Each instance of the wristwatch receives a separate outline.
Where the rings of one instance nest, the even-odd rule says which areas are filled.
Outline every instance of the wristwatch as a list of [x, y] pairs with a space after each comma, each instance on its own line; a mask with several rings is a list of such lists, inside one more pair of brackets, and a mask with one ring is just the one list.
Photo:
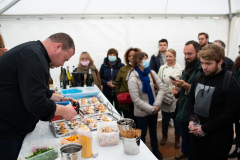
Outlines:
[[66, 96], [63, 96], [60, 101], [61, 103], [65, 97]]

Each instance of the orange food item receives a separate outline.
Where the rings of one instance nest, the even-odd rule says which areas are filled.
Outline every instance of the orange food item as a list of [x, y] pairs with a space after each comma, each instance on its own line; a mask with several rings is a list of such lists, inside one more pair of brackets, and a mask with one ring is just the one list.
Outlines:
[[102, 104], [98, 104], [96, 108], [96, 110], [104, 110], [105, 108]]
[[60, 141], [62, 145], [70, 143], [79, 143], [78, 139], [78, 135], [74, 135], [69, 137], [63, 139], [63, 140]]
[[63, 139], [65, 139], [72, 142], [73, 141], [78, 140], [78, 135], [74, 135], [66, 138]]

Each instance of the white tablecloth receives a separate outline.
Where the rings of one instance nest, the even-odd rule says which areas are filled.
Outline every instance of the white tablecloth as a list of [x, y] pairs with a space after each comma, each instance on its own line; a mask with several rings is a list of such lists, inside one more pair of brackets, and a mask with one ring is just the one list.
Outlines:
[[[124, 153], [122, 140], [120, 140], [118, 146], [104, 147], [97, 146], [98, 156], [97, 158], [91, 158], [89, 159], [102, 160], [124, 160], [147, 160], [156, 160], [155, 156], [152, 153], [145, 144], [141, 141], [140, 144], [140, 150], [139, 154], [135, 155], [127, 155]], [[37, 125], [35, 129], [32, 133], [27, 134], [23, 142], [22, 148], [20, 152], [18, 160], [25, 160], [24, 155], [26, 155], [25, 150], [28, 145], [29, 144], [37, 140], [39, 140], [38, 141], [42, 139], [44, 140], [48, 139], [50, 141], [55, 141], [56, 143], [60, 143], [60, 139], [55, 137], [49, 126], [49, 122], [46, 122], [40, 121]], [[93, 131], [92, 134], [96, 139], [97, 137], [98, 136], [94, 136], [98, 133], [95, 131]]]
[[[104, 147], [97, 146], [98, 157], [96, 158], [91, 158], [89, 159], [102, 160], [116, 160], [120, 159], [129, 160], [155, 160], [157, 159], [148, 148], [141, 140], [140, 145], [140, 152], [136, 155], [126, 155], [124, 152], [123, 144], [122, 140], [120, 140], [118, 146]], [[22, 148], [19, 155], [18, 160], [24, 160], [27, 155], [28, 157], [29, 153], [29, 144], [31, 144], [37, 141], [38, 142], [44, 141], [53, 142], [59, 143], [59, 148], [60, 146], [60, 138], [56, 138], [50, 127], [48, 122], [39, 121], [34, 131], [26, 135], [22, 145]], [[108, 100], [103, 94], [104, 93], [100, 92], [96, 95], [100, 99], [102, 103], [108, 106], [110, 110], [119, 116], [120, 116], [115, 109]], [[97, 132], [93, 130], [92, 135], [96, 143], [98, 141], [97, 138]], [[96, 86], [94, 87], [98, 89]]]

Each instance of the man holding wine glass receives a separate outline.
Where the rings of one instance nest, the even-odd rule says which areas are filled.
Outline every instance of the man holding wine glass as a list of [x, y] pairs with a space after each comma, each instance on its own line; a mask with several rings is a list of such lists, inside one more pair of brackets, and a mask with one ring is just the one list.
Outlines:
[[234, 120], [238, 117], [239, 113], [239, 107], [240, 101], [239, 97], [240, 93], [240, 87], [237, 81], [230, 71], [227, 71], [227, 66], [223, 63], [224, 57], [224, 49], [216, 44], [212, 44], [204, 47], [199, 54], [200, 59], [202, 66], [201, 72], [196, 76], [191, 85], [191, 88], [188, 94], [187, 99], [187, 109], [189, 120], [189, 128], [190, 132], [197, 136], [193, 136], [193, 142], [196, 160], [228, 160], [228, 154], [230, 150], [232, 145], [233, 133], [233, 124]]
[[[184, 47], [185, 63], [186, 66], [180, 79], [181, 80], [175, 79], [177, 80], [171, 80], [172, 84], [176, 87], [172, 87], [172, 92], [178, 100], [175, 113], [176, 113], [175, 120], [180, 121], [181, 123], [182, 136], [185, 140], [187, 151], [188, 160], [195, 160], [194, 150], [192, 140], [192, 134], [189, 133], [189, 127], [188, 129], [189, 124], [186, 107], [187, 95], [191, 86], [191, 84], [196, 75], [200, 72], [201, 66], [200, 61], [198, 57], [198, 53], [200, 52], [201, 48], [199, 44], [195, 41], [191, 40], [186, 43]], [[184, 154], [184, 156], [185, 156], [184, 152], [182, 155]]]

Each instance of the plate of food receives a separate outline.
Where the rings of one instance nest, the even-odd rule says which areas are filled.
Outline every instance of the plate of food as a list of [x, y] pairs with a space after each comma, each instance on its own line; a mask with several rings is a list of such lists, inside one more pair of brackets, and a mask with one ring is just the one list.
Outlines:
[[84, 114], [92, 114], [96, 113], [95, 110], [96, 109], [92, 106], [88, 106], [83, 109]]
[[100, 103], [98, 99], [95, 97], [93, 97], [89, 99], [91, 104], [94, 105], [98, 104], [99, 103]]
[[105, 122], [113, 121], [114, 120], [110, 117], [106, 116], [101, 120]]
[[105, 104], [104, 106], [102, 103], [100, 103], [96, 105], [96, 110], [98, 111], [102, 110], [106, 110]]
[[59, 137], [68, 136], [68, 132], [70, 135], [71, 133], [76, 131], [80, 124], [81, 124], [80, 119], [73, 119], [69, 121], [63, 120], [59, 120], [52, 122], [51, 121], [51, 126], [54, 133], [56, 137]]
[[84, 98], [82, 98], [79, 100], [80, 106], [88, 106], [89, 104], [89, 103], [88, 99]]

